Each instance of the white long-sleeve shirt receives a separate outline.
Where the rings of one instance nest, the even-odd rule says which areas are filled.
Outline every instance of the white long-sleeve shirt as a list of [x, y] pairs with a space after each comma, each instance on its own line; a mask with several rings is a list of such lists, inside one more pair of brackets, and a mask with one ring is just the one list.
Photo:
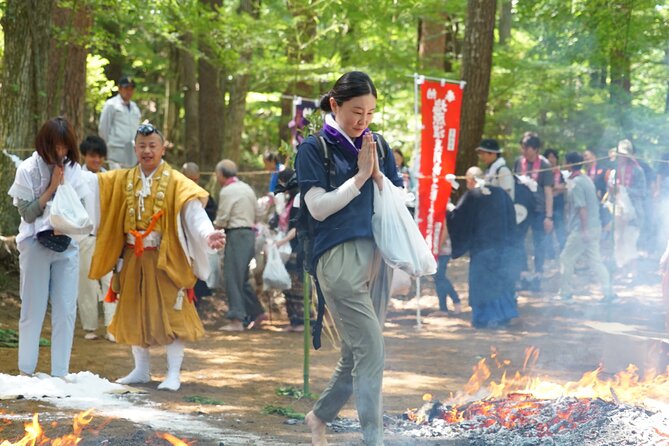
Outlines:
[[141, 113], [136, 103], [132, 101], [125, 103], [120, 95], [116, 95], [105, 102], [100, 118], [99, 129], [98, 127], [99, 134], [106, 142], [108, 149], [108, 160], [119, 163], [125, 167], [130, 167], [136, 164], [137, 160], [134, 151], [134, 138], [141, 119]]

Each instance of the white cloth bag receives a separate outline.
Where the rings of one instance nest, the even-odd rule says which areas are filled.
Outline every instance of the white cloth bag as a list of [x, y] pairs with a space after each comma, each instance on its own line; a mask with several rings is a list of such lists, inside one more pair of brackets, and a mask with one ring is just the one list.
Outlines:
[[265, 291], [272, 289], [281, 290], [291, 289], [291, 278], [283, 263], [277, 246], [273, 243], [269, 243], [266, 248], [266, 262], [262, 277], [263, 277], [263, 287]]
[[55, 231], [66, 235], [78, 241], [79, 241], [93, 232], [93, 224], [87, 212], [73, 187], [67, 182], [59, 185], [52, 203], [50, 211], [50, 221]]
[[402, 270], [413, 277], [417, 277], [435, 274], [437, 267], [436, 262], [425, 239], [420, 232], [416, 223], [405, 205], [405, 191], [392, 184], [388, 178], [384, 177], [383, 191], [378, 190], [378, 186], [374, 182], [374, 213], [372, 217], [372, 230], [375, 241], [385, 261], [390, 267]]

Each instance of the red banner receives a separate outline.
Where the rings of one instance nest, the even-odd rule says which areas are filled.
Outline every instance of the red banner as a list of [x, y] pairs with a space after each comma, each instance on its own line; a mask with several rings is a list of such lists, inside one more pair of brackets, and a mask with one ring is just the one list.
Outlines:
[[460, 84], [425, 80], [421, 85], [421, 110], [422, 120], [420, 166], [418, 186], [418, 227], [431, 248], [438, 248], [439, 231], [445, 218], [446, 206], [451, 193], [451, 185], [445, 179], [445, 175], [455, 173], [456, 159], [460, 129], [460, 116], [463, 90]]

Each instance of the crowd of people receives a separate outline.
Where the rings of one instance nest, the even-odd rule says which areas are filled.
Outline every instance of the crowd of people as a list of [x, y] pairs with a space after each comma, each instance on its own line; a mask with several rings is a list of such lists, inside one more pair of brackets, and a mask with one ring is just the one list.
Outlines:
[[[97, 136], [87, 136], [80, 144], [66, 118], [50, 118], [38, 132], [34, 153], [19, 166], [10, 193], [22, 219], [17, 241], [20, 254], [21, 312], [19, 327], [19, 371], [32, 376], [37, 366], [39, 338], [48, 305], [51, 301], [52, 333], [52, 376], [67, 376], [77, 310], [87, 341], [98, 338], [99, 304], [103, 300], [105, 339], [131, 346], [135, 368], [117, 382], [131, 384], [150, 382], [150, 347], [164, 346], [167, 353], [167, 372], [158, 389], [178, 391], [185, 343], [200, 339], [205, 333], [197, 311], [197, 298], [211, 294], [212, 274], [222, 256], [222, 282], [228, 306], [223, 332], [238, 332], [259, 327], [268, 316], [251, 282], [249, 266], [257, 255], [259, 199], [253, 188], [239, 178], [237, 165], [227, 158], [216, 165], [215, 176], [221, 192], [215, 199], [200, 186], [199, 166], [189, 161], [179, 171], [165, 162], [166, 142], [158, 127], [140, 123], [141, 114], [132, 97], [136, 83], [126, 76], [119, 81], [119, 94], [105, 103]], [[436, 317], [462, 312], [461, 298], [447, 275], [449, 259], [469, 255], [468, 303], [474, 328], [500, 328], [518, 318], [517, 290], [541, 290], [547, 258], [560, 258], [560, 299], [570, 299], [575, 293], [573, 277], [577, 266], [588, 267], [601, 286], [604, 301], [615, 301], [611, 277], [619, 271], [634, 273], [634, 262], [641, 252], [650, 253], [669, 235], [658, 231], [669, 190], [669, 168], [663, 163], [657, 173], [635, 155], [632, 142], [623, 139], [607, 160], [597, 158], [593, 151], [567, 153], [562, 166], [557, 150], [545, 149], [539, 135], [527, 131], [520, 140], [521, 156], [509, 167], [496, 139], [484, 139], [475, 149], [484, 169], [474, 165], [466, 171], [466, 192], [448, 210], [434, 254], [439, 266], [434, 277], [439, 305]], [[265, 168], [272, 174], [267, 197], [277, 198], [276, 212], [268, 225], [275, 234], [268, 245], [292, 251], [285, 263], [291, 285], [282, 288], [290, 324], [285, 331], [302, 332], [304, 328], [303, 283], [305, 269], [309, 273], [341, 336], [341, 356], [331, 380], [306, 418], [315, 445], [326, 445], [326, 423], [332, 421], [353, 394], [366, 445], [383, 445], [382, 388], [384, 356], [383, 327], [389, 298], [392, 273], [375, 245], [372, 224], [374, 188], [387, 186], [414, 190], [416, 181], [401, 152], [369, 129], [376, 108], [377, 90], [368, 75], [354, 70], [341, 76], [319, 104], [325, 115], [323, 129], [300, 142], [293, 168], [284, 166], [275, 154], [264, 155]], [[73, 187], [91, 219], [92, 229], [81, 237], [71, 237], [56, 230], [50, 219], [51, 202], [63, 181]], [[611, 246], [615, 265], [604, 263], [600, 251]], [[531, 256], [527, 255], [525, 239], [532, 242]]]

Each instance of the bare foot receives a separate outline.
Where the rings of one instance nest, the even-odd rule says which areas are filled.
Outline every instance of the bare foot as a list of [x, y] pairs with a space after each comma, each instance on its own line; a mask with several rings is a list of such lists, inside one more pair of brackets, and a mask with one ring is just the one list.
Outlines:
[[312, 446], [327, 446], [328, 443], [325, 437], [326, 428], [326, 424], [321, 420], [311, 411], [305, 416], [305, 422], [310, 429], [312, 434]]
[[449, 315], [450, 314], [446, 311], [437, 310], [428, 314], [427, 317], [448, 317]]
[[230, 332], [239, 332], [244, 331], [244, 327], [242, 321], [236, 319], [232, 319], [229, 323], [223, 326], [220, 330]]

